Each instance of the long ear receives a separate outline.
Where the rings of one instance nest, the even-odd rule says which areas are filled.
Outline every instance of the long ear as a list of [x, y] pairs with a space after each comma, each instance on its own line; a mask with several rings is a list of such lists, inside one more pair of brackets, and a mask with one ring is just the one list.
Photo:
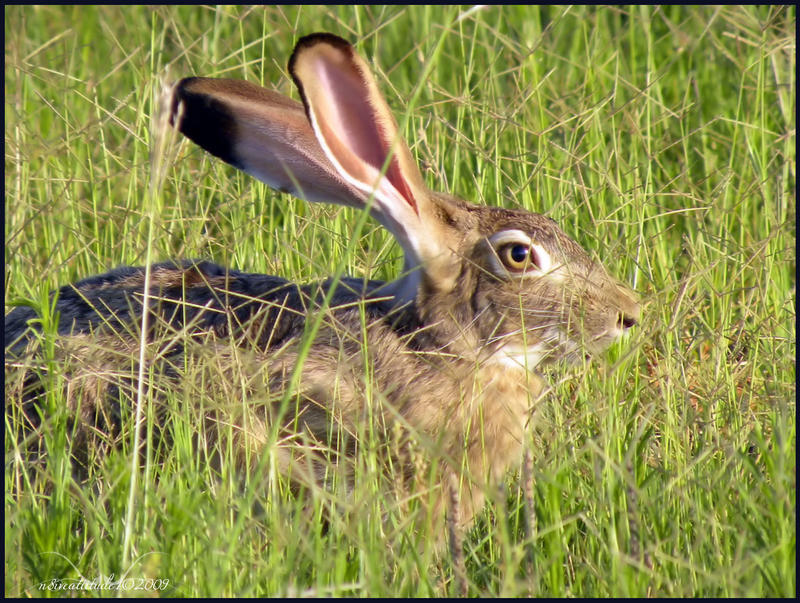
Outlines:
[[179, 128], [180, 132], [207, 151], [273, 187], [313, 202], [329, 202], [362, 208], [367, 197], [364, 193], [346, 182], [338, 173], [318, 144], [301, 104], [284, 96], [245, 81], [235, 80], [191, 77], [181, 80], [173, 87], [171, 123]]
[[311, 126], [324, 153], [344, 180], [367, 196], [374, 196], [372, 212], [393, 233], [405, 250], [408, 264], [417, 265], [441, 253], [442, 243], [431, 208], [431, 195], [408, 147], [399, 135], [397, 124], [368, 66], [348, 42], [334, 35], [322, 33], [304, 37], [299, 40], [289, 62], [289, 71], [299, 89]]

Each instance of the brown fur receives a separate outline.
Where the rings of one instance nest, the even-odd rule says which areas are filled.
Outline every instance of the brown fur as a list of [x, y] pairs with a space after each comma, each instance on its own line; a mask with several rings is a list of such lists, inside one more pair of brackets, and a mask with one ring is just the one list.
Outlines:
[[[329, 485], [332, 473], [352, 484], [360, 448], [375, 446], [400, 499], [422, 496], [441, 535], [445, 513], [464, 530], [505, 473], [521, 460], [526, 430], [545, 385], [535, 370], [539, 364], [601, 351], [638, 320], [639, 307], [634, 293], [613, 278], [549, 218], [524, 211], [476, 206], [453, 196], [429, 191], [364, 60], [344, 41], [326, 34], [300, 40], [288, 68], [300, 90], [308, 120], [302, 120], [297, 103], [252, 85], [234, 81], [191, 78], [176, 84], [173, 122], [187, 136], [222, 159], [280, 189], [308, 198], [366, 208], [396, 236], [406, 255], [406, 274], [392, 284], [344, 279], [332, 294], [331, 308], [318, 307], [332, 283], [299, 288], [276, 277], [241, 273], [205, 263], [161, 264], [151, 267], [151, 326], [146, 333], [148, 390], [161, 400], [161, 392], [178, 389], [181, 399], [192, 400], [208, 446], [230, 433], [238, 464], [252, 472], [270, 455], [278, 469], [296, 483], [313, 489]], [[58, 361], [65, 363], [69, 409], [87, 432], [98, 429], [91, 420], [109, 415], [109, 390], [130, 399], [137, 367], [144, 268], [117, 270], [63, 290]], [[23, 351], [15, 343], [14, 386], [6, 398], [28, 406], [34, 391], [36, 346]], [[301, 353], [307, 318], [325, 314], [306, 356]], [[6, 330], [19, 331], [23, 315], [7, 316]], [[121, 423], [112, 416], [98, 423], [113, 428]]]

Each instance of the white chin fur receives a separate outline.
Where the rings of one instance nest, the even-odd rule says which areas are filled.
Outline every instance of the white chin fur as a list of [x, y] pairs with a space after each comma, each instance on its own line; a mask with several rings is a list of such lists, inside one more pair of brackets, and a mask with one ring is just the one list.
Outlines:
[[489, 362], [513, 369], [524, 369], [530, 371], [536, 370], [536, 368], [548, 354], [548, 351], [542, 343], [526, 348], [510, 345], [504, 346], [492, 355]]

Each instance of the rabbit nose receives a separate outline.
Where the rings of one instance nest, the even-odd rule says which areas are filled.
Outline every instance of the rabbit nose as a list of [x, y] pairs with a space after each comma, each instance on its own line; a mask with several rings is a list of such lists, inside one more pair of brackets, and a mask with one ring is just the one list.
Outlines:
[[636, 293], [624, 284], [617, 281], [616, 311], [616, 325], [623, 333], [639, 323], [641, 309]]
[[637, 324], [637, 318], [623, 312], [618, 312], [617, 317], [617, 324], [622, 330], [626, 330]]

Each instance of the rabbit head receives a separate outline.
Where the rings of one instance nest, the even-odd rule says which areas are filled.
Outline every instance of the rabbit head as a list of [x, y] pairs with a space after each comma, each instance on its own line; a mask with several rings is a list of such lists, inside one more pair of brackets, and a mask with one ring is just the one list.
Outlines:
[[289, 61], [289, 71], [302, 97], [302, 105], [279, 94], [242, 81], [195, 78], [184, 79], [175, 86], [173, 118], [182, 133], [213, 154], [274, 187], [311, 201], [336, 203], [366, 209], [395, 236], [405, 254], [404, 276], [380, 291], [392, 295], [397, 305], [412, 304], [438, 349], [470, 359], [530, 369], [547, 360], [579, 357], [605, 348], [638, 320], [639, 309], [634, 292], [613, 278], [549, 218], [526, 211], [483, 207], [428, 189], [365, 60], [347, 42], [331, 34], [315, 34], [300, 39]]

